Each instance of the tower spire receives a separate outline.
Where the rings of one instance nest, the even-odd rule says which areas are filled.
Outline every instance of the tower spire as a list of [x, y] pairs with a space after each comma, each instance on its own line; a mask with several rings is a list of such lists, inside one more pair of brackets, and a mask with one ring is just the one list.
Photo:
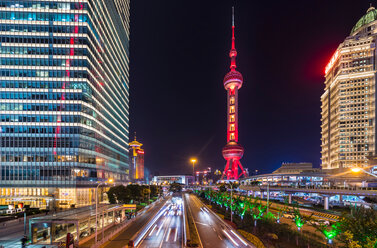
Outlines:
[[232, 8], [232, 46], [229, 55], [231, 59], [231, 63], [230, 67], [231, 71], [233, 71], [235, 70], [237, 66], [236, 65], [236, 60], [237, 52], [235, 48], [235, 32], [234, 15], [234, 5]]

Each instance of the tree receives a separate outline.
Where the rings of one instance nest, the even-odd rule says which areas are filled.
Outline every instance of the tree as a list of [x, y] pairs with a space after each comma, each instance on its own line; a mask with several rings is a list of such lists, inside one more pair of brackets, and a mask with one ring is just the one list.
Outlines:
[[310, 216], [305, 216], [301, 215], [301, 213], [298, 207], [297, 206], [293, 206], [293, 209], [294, 221], [299, 231], [303, 225], [312, 219], [313, 212]]
[[[345, 243], [349, 242], [350, 237], [352, 234], [352, 239], [356, 242], [358, 242], [362, 247], [366, 247], [366, 245], [376, 243], [377, 237], [377, 211], [371, 209], [367, 209], [363, 207], [352, 209], [351, 213], [343, 213], [340, 219], [340, 225], [339, 229], [344, 234], [339, 236], [339, 240], [343, 241]], [[348, 232], [346, 235], [346, 230]]]
[[126, 203], [130, 203], [128, 202], [132, 199], [131, 197], [131, 193], [129, 189], [123, 185], [119, 185], [117, 186], [111, 187], [107, 193], [109, 201], [112, 204], [121, 203], [119, 204]]
[[171, 184], [169, 190], [169, 191], [174, 192], [181, 192], [182, 190], [182, 185], [179, 183], [174, 182], [172, 183]]
[[226, 186], [223, 184], [221, 184], [219, 188], [219, 191], [222, 192], [226, 192], [227, 190]]

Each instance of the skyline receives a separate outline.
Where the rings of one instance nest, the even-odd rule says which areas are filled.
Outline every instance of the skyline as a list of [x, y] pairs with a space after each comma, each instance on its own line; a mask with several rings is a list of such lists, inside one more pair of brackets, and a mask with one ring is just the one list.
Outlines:
[[[225, 164], [220, 152], [225, 139], [223, 134], [226, 129], [224, 93], [221, 80], [228, 70], [228, 58], [232, 2], [219, 4], [205, 3], [199, 6], [196, 1], [183, 5], [173, 2], [160, 7], [154, 2], [147, 5], [136, 2], [131, 2], [131, 13], [135, 13], [131, 22], [130, 61], [131, 101], [130, 112], [131, 132], [136, 131], [146, 150], [145, 166], [153, 173], [158, 171], [162, 174], [167, 173], [178, 166], [181, 173], [190, 173], [189, 157], [198, 156], [198, 168], [210, 166], [216, 169], [223, 169]], [[304, 4], [296, 2], [287, 6], [281, 3], [276, 3], [272, 6], [266, 6], [240, 1], [235, 4], [237, 33], [238, 67], [243, 74], [245, 83], [240, 95], [239, 109], [240, 113], [239, 127], [242, 134], [239, 142], [246, 148], [242, 164], [251, 171], [269, 172], [279, 167], [282, 162], [312, 162], [315, 167], [320, 166], [320, 97], [324, 88], [324, 69], [340, 42], [348, 35], [359, 18], [364, 15], [369, 6], [369, 1], [352, 2], [348, 1], [326, 3], [326, 8], [322, 8], [325, 1]], [[159, 15], [161, 7], [165, 13], [170, 15]], [[151, 58], [147, 61], [140, 58]]]

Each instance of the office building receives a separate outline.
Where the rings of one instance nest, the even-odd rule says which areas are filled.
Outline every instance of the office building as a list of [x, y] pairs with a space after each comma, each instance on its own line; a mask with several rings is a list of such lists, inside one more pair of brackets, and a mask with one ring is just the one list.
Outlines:
[[376, 71], [376, 63], [375, 59], [376, 47], [377, 25], [377, 12], [374, 7], [370, 7], [352, 29], [350, 35], [339, 45], [325, 69], [325, 91], [321, 97], [322, 106], [321, 145], [321, 152], [322, 168], [326, 170], [345, 170], [353, 166], [367, 167], [368, 163], [368, 157], [375, 154], [376, 150], [376, 97], [375, 93]]
[[[9, 0], [0, 2], [0, 169], [0, 205], [22, 202], [33, 207], [59, 207], [82, 206], [94, 203], [94, 192], [98, 182], [105, 181], [110, 178], [119, 182], [129, 181], [128, 149], [129, 55], [129, 0], [103, 0], [47, 1]], [[102, 192], [98, 194], [101, 200]]]

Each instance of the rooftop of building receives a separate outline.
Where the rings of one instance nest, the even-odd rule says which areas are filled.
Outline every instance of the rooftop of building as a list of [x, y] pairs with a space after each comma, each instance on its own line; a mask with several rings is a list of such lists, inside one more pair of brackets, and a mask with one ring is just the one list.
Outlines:
[[318, 168], [313, 168], [313, 167], [312, 163], [304, 163], [300, 162], [302, 163], [282, 163], [281, 167], [274, 171], [273, 174], [282, 173], [298, 174], [304, 172], [317, 172], [321, 170]]
[[372, 6], [370, 6], [370, 7], [367, 11], [365, 15], [362, 16], [352, 29], [351, 34], [351, 35], [355, 33], [357, 30], [363, 26], [367, 25], [372, 22], [377, 20], [377, 10]]

